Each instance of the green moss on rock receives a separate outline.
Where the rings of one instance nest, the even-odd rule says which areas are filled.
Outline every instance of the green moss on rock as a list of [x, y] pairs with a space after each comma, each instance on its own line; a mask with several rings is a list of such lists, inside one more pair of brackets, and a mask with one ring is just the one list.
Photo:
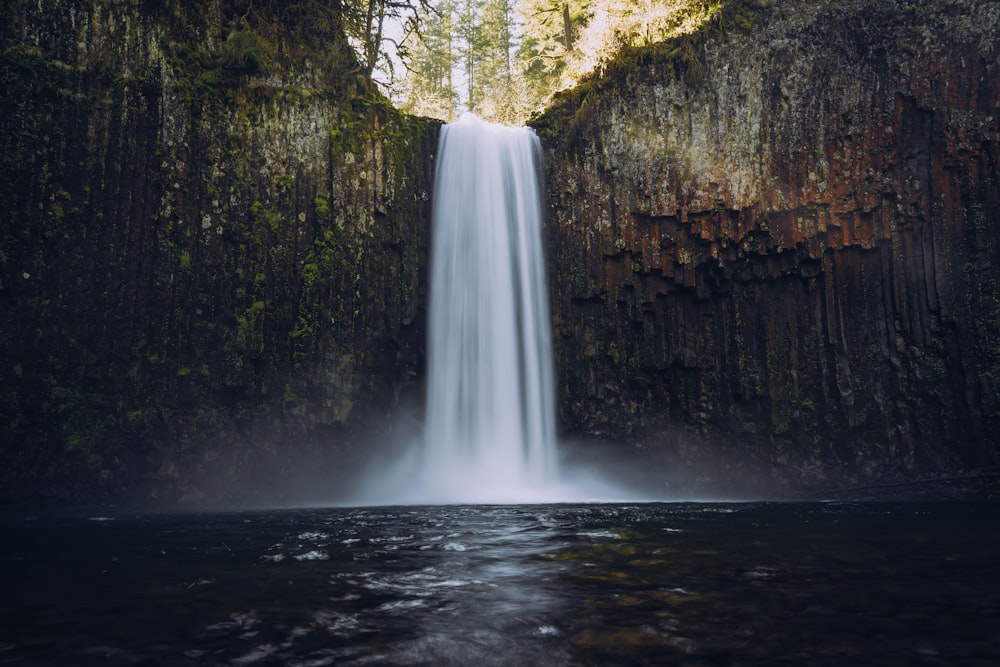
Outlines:
[[[49, 493], [66, 498], [129, 490], [148, 498], [240, 496], [260, 469], [272, 472], [271, 487], [299, 460], [336, 461], [362, 445], [355, 434], [376, 423], [415, 376], [420, 357], [429, 191], [437, 126], [405, 118], [386, 105], [368, 83], [356, 76], [356, 64], [332, 14], [321, 24], [275, 3], [92, 3], [67, 1], [5, 4], [0, 13], [0, 82], [8, 93], [0, 102], [0, 208], [0, 367], [20, 369], [2, 395], [2, 488], [7, 499]], [[285, 463], [272, 465], [279, 449]]]

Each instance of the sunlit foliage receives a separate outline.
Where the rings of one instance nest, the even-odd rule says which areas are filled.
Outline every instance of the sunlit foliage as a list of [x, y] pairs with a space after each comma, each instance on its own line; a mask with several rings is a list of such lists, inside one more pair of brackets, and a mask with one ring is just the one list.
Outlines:
[[454, 120], [459, 104], [459, 96], [455, 79], [456, 75], [455, 24], [457, 1], [453, 0], [439, 0], [428, 12], [419, 32], [410, 36], [405, 51], [407, 73], [402, 83], [400, 108], [404, 111], [411, 114], [436, 118], [446, 121]]
[[560, 82], [561, 86], [572, 85], [581, 77], [600, 67], [625, 47], [650, 45], [683, 34], [692, 32], [708, 21], [721, 10], [722, 0], [610, 0], [603, 0], [594, 3], [593, 10], [567, 58], [564, 75]]
[[583, 76], [600, 69], [624, 48], [645, 46], [696, 30], [719, 12], [724, 0], [431, 0], [419, 26], [409, 37], [402, 54], [407, 70], [401, 93], [401, 106], [407, 111], [449, 120], [467, 108], [487, 120], [519, 125], [542, 108], [554, 92], [575, 85]]

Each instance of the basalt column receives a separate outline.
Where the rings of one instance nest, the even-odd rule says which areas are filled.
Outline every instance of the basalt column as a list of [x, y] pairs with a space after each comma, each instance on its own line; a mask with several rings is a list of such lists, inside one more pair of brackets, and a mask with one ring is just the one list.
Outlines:
[[1000, 458], [1000, 179], [1000, 9], [995, 3], [969, 0], [939, 3], [734, 3], [694, 34], [626, 56], [562, 99], [535, 123], [546, 147], [551, 214], [548, 228], [561, 422], [571, 432], [606, 437], [710, 483], [767, 479], [767, 490], [837, 486], [949, 474], [996, 465]]

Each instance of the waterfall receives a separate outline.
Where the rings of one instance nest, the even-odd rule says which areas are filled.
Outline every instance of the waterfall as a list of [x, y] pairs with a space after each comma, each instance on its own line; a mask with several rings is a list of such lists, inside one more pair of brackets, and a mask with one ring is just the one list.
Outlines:
[[419, 472], [426, 492], [443, 501], [506, 501], [534, 498], [557, 481], [553, 368], [547, 290], [541, 239], [541, 147], [533, 130], [485, 123], [469, 113], [443, 128], [439, 146], [433, 204], [430, 290], [427, 421]]
[[639, 499], [585, 465], [560, 463], [556, 440], [552, 346], [542, 239], [541, 145], [533, 130], [485, 123], [469, 113], [442, 129], [438, 152], [432, 212], [428, 363], [426, 421], [423, 433], [390, 458], [376, 456], [351, 497], [350, 504], [408, 504], [576, 502]]

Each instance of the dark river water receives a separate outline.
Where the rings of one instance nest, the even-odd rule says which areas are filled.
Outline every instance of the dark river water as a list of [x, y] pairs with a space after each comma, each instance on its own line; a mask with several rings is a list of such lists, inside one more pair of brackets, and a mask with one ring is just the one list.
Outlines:
[[476, 506], [282, 510], [186, 514], [36, 514], [8, 510], [2, 517], [2, 589], [0, 593], [0, 665], [605, 665], [1000, 665], [1000, 505], [967, 503], [677, 503], [673, 504]]

